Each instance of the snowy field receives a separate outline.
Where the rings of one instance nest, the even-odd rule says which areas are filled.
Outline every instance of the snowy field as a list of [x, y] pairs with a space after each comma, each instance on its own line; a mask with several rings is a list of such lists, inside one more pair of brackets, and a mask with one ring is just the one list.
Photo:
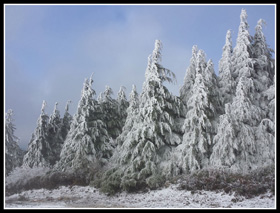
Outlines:
[[176, 185], [172, 185], [167, 188], [141, 193], [126, 193], [124, 192], [111, 197], [99, 192], [98, 190], [93, 187], [86, 186], [86, 187], [75, 186], [71, 187], [63, 187], [53, 190], [42, 189], [25, 191], [19, 194], [15, 194], [5, 198], [5, 207], [8, 208], [275, 208], [275, 196], [269, 193], [267, 193], [251, 199], [246, 199], [243, 197], [231, 195], [221, 192], [198, 191], [194, 193], [194, 192], [182, 190], [178, 190]]

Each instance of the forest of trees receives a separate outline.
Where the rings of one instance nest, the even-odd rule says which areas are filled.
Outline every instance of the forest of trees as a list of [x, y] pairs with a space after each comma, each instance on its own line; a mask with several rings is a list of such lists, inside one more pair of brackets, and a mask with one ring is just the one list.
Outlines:
[[[162, 42], [156, 39], [154, 49], [148, 60], [142, 91], [138, 93], [134, 84], [128, 100], [125, 93], [126, 88], [121, 86], [116, 99], [113, 98], [113, 91], [109, 86], [105, 86], [105, 91], [96, 98], [94, 87], [93, 75], [85, 79], [76, 113], [72, 116], [68, 113], [70, 101], [66, 105], [63, 117], [61, 117], [56, 103], [52, 114], [48, 116], [45, 111], [46, 104], [44, 100], [38, 122], [30, 141], [27, 152], [24, 156], [17, 144], [17, 138], [14, 134], [15, 127], [12, 121], [12, 110], [8, 111], [6, 115], [5, 136], [5, 167], [7, 176], [14, 168], [22, 166], [26, 168], [43, 167], [50, 168], [52, 172], [68, 172], [77, 173], [88, 178], [104, 191], [109, 191], [135, 190], [142, 187], [156, 188], [163, 184], [166, 179], [211, 167], [225, 167], [235, 171], [249, 171], [265, 166], [274, 165], [275, 158], [275, 63], [272, 57], [273, 50], [269, 48], [262, 30], [265, 21], [261, 19], [257, 23], [254, 36], [250, 35], [246, 11], [242, 9], [240, 17], [240, 23], [235, 47], [232, 46], [231, 30], [226, 32], [225, 43], [219, 65], [218, 75], [215, 74], [214, 67], [212, 60], [207, 60], [204, 51], [194, 45], [192, 49], [192, 56], [184, 78], [183, 85], [180, 89], [180, 95], [176, 96], [170, 93], [164, 82], [175, 82], [175, 73], [161, 65]], [[94, 168], [95, 175], [88, 176]]]

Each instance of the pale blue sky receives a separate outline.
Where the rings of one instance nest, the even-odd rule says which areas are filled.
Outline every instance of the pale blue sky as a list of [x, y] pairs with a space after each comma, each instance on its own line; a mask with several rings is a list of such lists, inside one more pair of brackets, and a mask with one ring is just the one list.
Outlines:
[[177, 77], [177, 85], [166, 85], [177, 96], [190, 60], [192, 46], [196, 45], [205, 51], [207, 58], [213, 60], [215, 67], [215, 72], [218, 73], [218, 62], [221, 57], [227, 29], [233, 30], [233, 45], [235, 45], [240, 20], [239, 16], [242, 8], [246, 9], [251, 35], [254, 35], [256, 22], [261, 18], [266, 20], [267, 24], [263, 29], [268, 44], [275, 50], [275, 5], [269, 5], [120, 5], [5, 5], [5, 111], [10, 108], [14, 110], [15, 115], [16, 135], [21, 138], [20, 146], [26, 148], [28, 143], [35, 128], [43, 99], [47, 102], [47, 114], [52, 113], [55, 102], [59, 102], [58, 108], [63, 117], [65, 104], [68, 99], [73, 101], [70, 110], [73, 115], [76, 111], [84, 79], [94, 73], [94, 80], [93, 87], [97, 94], [105, 90], [105, 85], [111, 86], [116, 97], [120, 86], [124, 85], [127, 89], [127, 98], [131, 90], [132, 84], [136, 85], [139, 93], [141, 92], [148, 55], [153, 51], [155, 39], [159, 39], [163, 42], [162, 59], [162, 64], [173, 71]]

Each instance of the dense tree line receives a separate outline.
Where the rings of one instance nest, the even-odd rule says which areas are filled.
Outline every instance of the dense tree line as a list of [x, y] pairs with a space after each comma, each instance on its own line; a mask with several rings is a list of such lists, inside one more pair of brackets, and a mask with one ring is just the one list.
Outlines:
[[[95, 99], [96, 93], [92, 87], [93, 81], [93, 74], [89, 79], [85, 79], [80, 100], [74, 118], [68, 113], [69, 101], [62, 119], [56, 105], [50, 117], [44, 111], [47, 102], [43, 102], [42, 110], [28, 148], [23, 160], [24, 165], [30, 167], [50, 167], [55, 171], [71, 171], [85, 174], [98, 164], [101, 172], [96, 180], [96, 184], [105, 191], [132, 190], [143, 187], [155, 188], [162, 184], [168, 178], [210, 167], [226, 167], [236, 171], [248, 171], [264, 166], [273, 164], [275, 159], [275, 127], [275, 68], [272, 56], [273, 50], [268, 47], [262, 29], [265, 22], [259, 19], [256, 27], [254, 36], [249, 35], [246, 10], [241, 10], [240, 24], [235, 48], [232, 47], [231, 30], [227, 31], [221, 60], [219, 62], [219, 75], [215, 75], [213, 61], [206, 59], [204, 51], [193, 45], [191, 59], [178, 97], [170, 93], [164, 83], [176, 81], [174, 73], [161, 65], [161, 58], [162, 46], [161, 41], [156, 40], [154, 49], [148, 60], [142, 91], [139, 95], [134, 84], [128, 101], [125, 94], [125, 89], [122, 85], [115, 100], [112, 96], [113, 92], [109, 86]], [[6, 121], [6, 137], [10, 142], [13, 127], [7, 127]]]

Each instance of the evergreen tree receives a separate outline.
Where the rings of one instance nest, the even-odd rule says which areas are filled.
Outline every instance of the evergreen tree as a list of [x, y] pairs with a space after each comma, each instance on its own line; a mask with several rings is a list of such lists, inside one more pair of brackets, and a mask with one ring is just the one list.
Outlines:
[[117, 120], [120, 120], [120, 128], [123, 128], [124, 125], [126, 120], [127, 114], [127, 110], [129, 103], [126, 98], [125, 91], [126, 88], [123, 86], [121, 86], [119, 91], [118, 94], [117, 100], [118, 104], [118, 111], [119, 119]]
[[216, 122], [215, 120], [218, 114], [216, 109], [220, 108], [218, 98], [218, 93], [215, 74], [214, 73], [213, 64], [210, 59], [207, 64], [205, 61], [205, 53], [200, 49], [197, 54], [196, 63], [196, 75], [195, 82], [190, 92], [190, 96], [187, 102], [187, 111], [182, 129], [184, 133], [182, 144], [178, 146], [176, 151], [175, 162], [177, 161], [177, 171], [174, 171], [175, 174], [196, 170], [207, 166], [212, 149], [212, 141], [216, 131]]
[[60, 154], [64, 140], [62, 134], [62, 124], [63, 126], [62, 120], [60, 117], [60, 113], [58, 109], [57, 108], [58, 103], [56, 101], [53, 113], [50, 116], [48, 125], [48, 129], [47, 140], [50, 145], [51, 148], [49, 156], [49, 161], [50, 165], [54, 165], [59, 159], [60, 158]]
[[267, 45], [265, 37], [262, 31], [262, 27], [265, 22], [264, 20], [260, 19], [256, 27], [256, 32], [254, 38], [253, 48], [254, 52], [253, 51], [254, 63], [254, 82], [256, 91], [255, 98], [255, 104], [260, 106], [263, 109], [264, 113], [264, 119], [266, 112], [267, 106], [269, 103], [266, 97], [266, 92], [273, 83], [274, 73], [275, 71], [274, 62], [271, 57], [272, 50]]
[[64, 142], [65, 140], [67, 135], [70, 129], [71, 124], [72, 120], [73, 119], [71, 114], [69, 112], [69, 106], [71, 102], [70, 100], [66, 102], [65, 112], [62, 120], [61, 135]]
[[37, 126], [33, 134], [28, 146], [28, 150], [24, 157], [23, 162], [23, 164], [31, 168], [34, 167], [50, 167], [50, 163], [49, 159], [51, 152], [51, 147], [48, 140], [48, 123], [49, 117], [45, 112], [46, 103], [47, 102], [43, 101], [41, 111], [41, 113], [37, 122]]
[[186, 106], [188, 100], [190, 96], [190, 90], [191, 90], [193, 86], [195, 81], [196, 71], [196, 60], [198, 49], [196, 45], [195, 44], [192, 48], [192, 56], [190, 60], [190, 64], [188, 68], [187, 69], [184, 79], [184, 83], [182, 87], [180, 89], [180, 97], [182, 101]]
[[[185, 104], [184, 118], [182, 123], [181, 127], [183, 134], [183, 141], [174, 151], [170, 160], [170, 168], [168, 172], [172, 176], [184, 173], [190, 170], [194, 170], [208, 165], [208, 160], [212, 150], [212, 143], [213, 137], [216, 133], [217, 118], [223, 111], [221, 102], [219, 97], [219, 93], [217, 83], [217, 78], [215, 74], [212, 61], [210, 60], [206, 63], [204, 51], [200, 50], [196, 52], [194, 65], [196, 76], [195, 81], [190, 90], [186, 92], [189, 94], [187, 96], [183, 94], [184, 89], [181, 89], [181, 97], [188, 97], [188, 99], [182, 100]], [[187, 82], [186, 76], [184, 81]]]
[[244, 76], [248, 78], [252, 76], [252, 72], [254, 72], [253, 68], [254, 64], [252, 58], [253, 51], [252, 44], [252, 36], [250, 36], [249, 31], [249, 26], [247, 20], [247, 15], [246, 10], [242, 9], [240, 17], [240, 22], [237, 40], [236, 45], [233, 51], [232, 63], [233, 69], [233, 76], [236, 82], [238, 82], [240, 77]]
[[[267, 42], [266, 44], [266, 39], [262, 31], [262, 26], [265, 25], [265, 21], [262, 19], [260, 19], [257, 24], [255, 28], [256, 33], [255, 31], [253, 46], [253, 56], [256, 61], [254, 69], [256, 70], [258, 76], [262, 79], [265, 86], [269, 86], [272, 84], [275, 73], [274, 61], [272, 58], [272, 52], [275, 52], [270, 48], [269, 48]], [[266, 80], [267, 77], [270, 80]], [[265, 76], [265, 79], [264, 77], [262, 78], [260, 77]]]
[[19, 148], [18, 144], [19, 138], [15, 136], [14, 131], [15, 133], [15, 126], [13, 122], [13, 112], [10, 108], [6, 113], [5, 118], [5, 176], [7, 176], [13, 169], [22, 165], [23, 158], [24, 154], [24, 151]]
[[255, 138], [255, 127], [259, 124], [261, 117], [261, 110], [253, 104], [250, 97], [251, 89], [253, 85], [253, 80], [245, 77], [241, 77], [238, 83], [235, 96], [231, 104], [226, 104], [226, 114], [221, 116], [217, 134], [214, 138], [214, 146], [210, 161], [212, 165], [219, 166], [227, 166], [233, 169], [247, 171], [257, 167], [257, 162], [259, 157], [257, 154], [260, 150]]
[[134, 124], [136, 116], [137, 116], [139, 109], [138, 111], [139, 105], [139, 97], [135, 85], [133, 85], [130, 95], [129, 105], [126, 111], [127, 115], [124, 126], [122, 130], [122, 133], [118, 136], [117, 141], [118, 145], [121, 146], [123, 141], [124, 141], [127, 136], [127, 135], [131, 130]]
[[264, 91], [263, 95], [263, 99], [264, 99], [262, 103], [261, 108], [263, 108], [265, 115], [265, 116], [263, 117], [268, 118], [274, 122], [275, 122], [275, 79], [276, 79], [274, 75], [274, 80], [272, 85], [265, 91]]
[[106, 86], [105, 91], [102, 93], [99, 102], [100, 100], [100, 104], [102, 111], [103, 117], [102, 119], [103, 121], [106, 125], [109, 136], [113, 138], [114, 139], [121, 133], [122, 127], [122, 120], [120, 120], [118, 110], [118, 102], [114, 99], [112, 98], [113, 92], [113, 90], [108, 86]]
[[179, 99], [172, 95], [163, 84], [164, 81], [171, 81], [174, 75], [167, 69], [160, 65], [161, 55], [161, 42], [156, 40], [155, 45], [155, 49], [148, 59], [148, 64], [145, 75], [145, 81], [143, 85], [143, 90], [140, 97], [139, 110], [132, 127], [130, 131], [121, 143], [120, 153], [113, 168], [107, 171], [104, 176], [104, 180], [102, 183], [102, 189], [107, 191], [120, 189], [133, 190], [146, 186], [153, 188], [158, 186], [162, 180], [164, 174], [161, 173], [161, 169], [166, 163], [169, 157], [172, 147], [180, 143], [180, 137], [173, 132], [174, 117], [179, 116], [179, 109], [180, 103]]
[[226, 36], [226, 40], [225, 44], [223, 48], [223, 52], [221, 60], [219, 62], [219, 79], [218, 83], [220, 92], [220, 96], [221, 100], [223, 106], [227, 103], [231, 102], [234, 95], [235, 88], [235, 84], [234, 80], [232, 76], [232, 43], [231, 32], [232, 31], [228, 30]]
[[85, 79], [84, 85], [82, 91], [81, 98], [79, 102], [77, 111], [73, 118], [70, 128], [65, 141], [63, 145], [62, 150], [60, 156], [60, 161], [56, 165], [56, 169], [63, 170], [61, 171], [72, 170], [76, 171], [78, 170], [82, 173], [87, 172], [89, 173], [93, 165], [98, 162], [105, 163], [110, 157], [112, 153], [112, 148], [109, 142], [110, 138], [106, 130], [106, 126], [102, 120], [102, 112], [97, 102], [93, 97], [95, 95], [95, 91], [92, 89], [92, 85], [93, 81], [91, 76], [90, 79]]

